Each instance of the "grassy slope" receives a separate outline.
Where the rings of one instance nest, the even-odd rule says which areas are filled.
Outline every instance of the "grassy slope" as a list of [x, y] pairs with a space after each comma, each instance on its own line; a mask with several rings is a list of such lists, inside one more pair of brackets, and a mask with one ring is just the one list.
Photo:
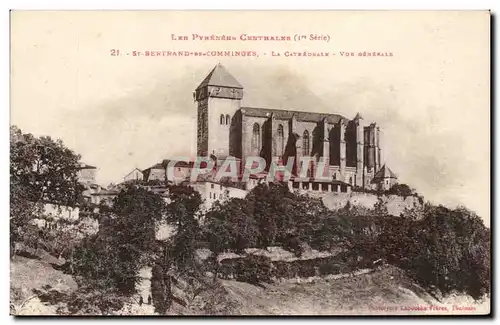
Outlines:
[[68, 293], [77, 288], [77, 284], [72, 277], [60, 271], [55, 270], [50, 264], [41, 260], [15, 256], [10, 263], [10, 280], [11, 286], [10, 290], [11, 314], [24, 315], [51, 315], [56, 313], [56, 306], [49, 306], [45, 305], [37, 298], [33, 294], [33, 289], [40, 289], [46, 285], [49, 285], [59, 291]]
[[[221, 285], [217, 288], [206, 291], [193, 301], [187, 308], [174, 304], [170, 314], [198, 315], [203, 314], [258, 315], [290, 315], [381, 314], [408, 313], [417, 314], [418, 312], [401, 311], [401, 306], [423, 306], [436, 305], [448, 307], [451, 313], [452, 305], [472, 306], [473, 302], [463, 297], [450, 297], [443, 303], [438, 302], [423, 290], [418, 287], [399, 268], [387, 267], [382, 270], [349, 278], [333, 279], [317, 279], [307, 282], [298, 283], [292, 280], [261, 287], [230, 280], [220, 280]], [[55, 270], [47, 263], [37, 260], [16, 256], [11, 262], [11, 301], [16, 309], [12, 313], [23, 315], [47, 315], [56, 313], [56, 306], [46, 306], [37, 299], [31, 299], [20, 308], [23, 301], [32, 296], [32, 290], [48, 284], [66, 293], [77, 288], [72, 277]], [[138, 288], [138, 295], [121, 311], [115, 314], [130, 315], [152, 315], [155, 311], [151, 305], [138, 305], [135, 301], [141, 294], [146, 301], [149, 291], [150, 269], [144, 269], [141, 273], [143, 280]], [[475, 313], [485, 313], [489, 310], [486, 302], [481, 305], [474, 305], [476, 309]], [[396, 307], [396, 311], [374, 310], [381, 307]], [[440, 312], [433, 311], [427, 313], [440, 314]]]
[[[415, 314], [420, 313], [415, 311], [404, 311], [401, 307], [431, 306], [443, 306], [448, 308], [450, 312], [453, 304], [470, 306], [473, 302], [462, 297], [440, 303], [419, 287], [400, 270], [393, 267], [387, 267], [374, 273], [360, 275], [350, 278], [334, 279], [318, 279], [309, 283], [297, 283], [293, 281], [288, 281], [267, 286], [263, 288], [244, 283], [233, 281], [222, 281], [227, 293], [226, 299], [233, 304], [231, 314], [248, 315], [336, 315], [349, 314], [353, 315], [368, 314], [406, 314], [410, 313]], [[477, 313], [487, 313], [487, 303], [481, 305], [474, 305]], [[446, 312], [429, 311], [428, 314], [442, 314]], [[381, 308], [393, 307], [397, 310], [381, 310]]]

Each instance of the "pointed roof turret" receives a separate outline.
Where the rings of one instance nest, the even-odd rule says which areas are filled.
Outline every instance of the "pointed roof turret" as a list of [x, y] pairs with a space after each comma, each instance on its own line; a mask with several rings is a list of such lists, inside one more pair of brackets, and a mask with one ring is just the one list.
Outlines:
[[361, 116], [359, 112], [358, 112], [355, 117], [354, 120], [359, 120], [364, 118]]
[[376, 172], [372, 180], [372, 182], [376, 182], [381, 180], [390, 178], [397, 179], [397, 176], [384, 164], [379, 171]]
[[243, 89], [243, 86], [228, 72], [224, 66], [218, 63], [205, 78], [201, 83], [196, 89], [199, 89], [206, 86], [217, 86], [230, 88], [234, 88]]

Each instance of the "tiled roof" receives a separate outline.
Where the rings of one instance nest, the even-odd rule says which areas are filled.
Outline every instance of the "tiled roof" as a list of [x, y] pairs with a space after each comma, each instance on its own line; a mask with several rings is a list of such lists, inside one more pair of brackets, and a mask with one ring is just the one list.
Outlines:
[[377, 182], [384, 179], [391, 178], [397, 179], [397, 176], [384, 164], [379, 171], [376, 172], [372, 180], [372, 182]]
[[334, 124], [338, 123], [342, 119], [347, 122], [348, 119], [339, 114], [319, 113], [298, 111], [277, 109], [262, 108], [248, 107], [242, 107], [241, 112], [243, 115], [257, 117], [271, 117], [272, 113], [276, 119], [286, 120], [290, 120], [294, 115], [297, 121], [316, 122], [321, 122], [325, 117], [329, 124]]
[[158, 163], [156, 163], [156, 164], [146, 169], [145, 172], [146, 170], [155, 169], [162, 169], [166, 168], [162, 165], [162, 162]]
[[79, 165], [79, 169], [97, 169], [97, 167], [86, 164], [82, 162]]
[[216, 86], [236, 88], [243, 89], [243, 86], [224, 68], [221, 64], [217, 64], [201, 83], [197, 88], [198, 89], [208, 85], [211, 86]]
[[125, 178], [132, 174], [134, 171], [138, 171], [142, 173], [142, 171], [140, 170], [141, 169], [135, 168], [125, 176]]

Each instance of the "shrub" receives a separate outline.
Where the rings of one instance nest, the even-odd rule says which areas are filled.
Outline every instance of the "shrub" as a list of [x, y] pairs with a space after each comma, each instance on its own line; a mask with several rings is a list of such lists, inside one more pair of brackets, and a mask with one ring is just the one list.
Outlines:
[[411, 187], [406, 184], [395, 184], [389, 189], [388, 193], [400, 196], [406, 199], [406, 197], [414, 195], [414, 190], [410, 188]]
[[283, 245], [283, 249], [293, 252], [296, 257], [301, 257], [304, 252], [304, 248], [299, 238], [296, 236], [288, 235], [290, 236], [286, 236]]
[[290, 263], [279, 261], [278, 262], [274, 262], [274, 266], [275, 266], [273, 275], [277, 277], [278, 278], [291, 278], [292, 276], [291, 272]]
[[326, 261], [328, 262], [324, 263], [319, 266], [319, 273], [322, 275], [339, 274], [340, 272], [340, 265], [335, 263], [332, 261]]
[[229, 259], [225, 259], [219, 262], [218, 271], [218, 273], [222, 274], [225, 278], [229, 278], [230, 275], [235, 275], [237, 271], [237, 267], [238, 261], [242, 259], [240, 258], [233, 258]]
[[303, 278], [311, 277], [316, 275], [316, 270], [315, 265], [318, 261], [315, 259], [312, 259], [308, 260], [296, 260], [295, 262], [297, 266], [297, 275], [300, 277], [305, 277]]
[[249, 255], [246, 257], [238, 260], [236, 267], [236, 278], [238, 281], [247, 282], [253, 284], [267, 283], [271, 282], [271, 274], [272, 264], [270, 258], [264, 256], [254, 255]]
[[455, 291], [466, 293], [477, 299], [490, 292], [490, 230], [484, 226], [483, 221], [475, 214], [463, 208], [454, 209], [452, 210], [442, 206], [435, 206], [427, 204], [421, 213], [421, 217], [412, 218], [413, 213], [407, 213], [411, 217], [391, 218], [383, 218], [382, 232], [377, 241], [377, 246], [383, 258], [407, 271], [423, 286], [429, 289], [437, 289], [445, 294]]

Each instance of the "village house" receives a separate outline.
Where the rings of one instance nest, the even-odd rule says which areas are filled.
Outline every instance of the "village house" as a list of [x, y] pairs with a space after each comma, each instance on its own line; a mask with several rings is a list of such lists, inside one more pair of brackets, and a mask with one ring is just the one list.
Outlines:
[[140, 169], [136, 168], [133, 169], [133, 170], [126, 175], [124, 177], [124, 182], [133, 181], [138, 181], [143, 180], [143, 173]]

